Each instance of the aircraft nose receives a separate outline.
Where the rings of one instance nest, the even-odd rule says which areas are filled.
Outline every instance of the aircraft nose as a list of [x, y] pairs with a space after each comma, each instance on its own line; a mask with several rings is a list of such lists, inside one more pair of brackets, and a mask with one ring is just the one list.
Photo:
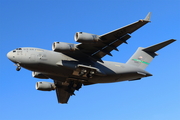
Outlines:
[[11, 51], [7, 53], [7, 56], [9, 60], [13, 61], [14, 57], [12, 51]]

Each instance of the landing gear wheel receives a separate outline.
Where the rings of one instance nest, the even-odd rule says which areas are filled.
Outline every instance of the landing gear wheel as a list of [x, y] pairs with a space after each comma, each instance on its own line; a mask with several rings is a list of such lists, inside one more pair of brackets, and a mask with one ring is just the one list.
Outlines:
[[92, 78], [95, 73], [94, 71], [90, 71], [87, 75], [88, 78]]
[[17, 66], [16, 70], [19, 71], [20, 71], [21, 67], [19, 66]]
[[16, 63], [15, 66], [17, 66], [16, 70], [19, 71], [20, 71], [21, 67], [19, 63]]
[[79, 72], [79, 76], [82, 76], [86, 74], [87, 72], [87, 70], [83, 69]]

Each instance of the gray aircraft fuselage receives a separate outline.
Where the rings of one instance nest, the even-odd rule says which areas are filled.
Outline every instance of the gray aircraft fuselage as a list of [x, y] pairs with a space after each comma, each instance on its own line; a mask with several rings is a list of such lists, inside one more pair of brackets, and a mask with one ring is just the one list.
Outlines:
[[142, 69], [135, 67], [131, 65], [121, 63], [106, 61], [103, 62], [105, 63], [97, 62], [96, 62], [87, 58], [84, 62], [70, 57], [62, 53], [47, 50], [36, 48], [25, 47], [23, 48], [19, 48], [15, 50], [11, 51], [7, 54], [8, 58], [15, 63], [21, 64], [20, 65], [20, 66], [31, 71], [33, 71], [55, 76], [63, 77], [67, 77], [78, 78], [77, 76], [72, 75], [73, 71], [75, 70], [77, 65], [84, 65], [99, 69], [97, 71], [97, 75], [94, 75], [93, 78], [89, 79], [89, 82], [96, 83], [106, 83], [122, 81], [129, 80], [134, 80], [139, 79], [143, 77], [152, 76], [151, 74]]
[[150, 11], [145, 18], [123, 27], [102, 35], [98, 35], [89, 33], [81, 32], [76, 32], [74, 37], [75, 41], [81, 44], [77, 44], [62, 42], [54, 42], [52, 45], [52, 51], [43, 49], [37, 48], [28, 47], [18, 48], [9, 52], [7, 56], [11, 61], [15, 63], [17, 67], [16, 70], [19, 71], [22, 67], [31, 71], [33, 71], [32, 74], [33, 77], [43, 79], [51, 79], [55, 82], [52, 83], [48, 82], [36, 82], [35, 86], [37, 90], [46, 91], [50, 91], [55, 90], [57, 96], [58, 102], [63, 104], [67, 103], [71, 95], [74, 95], [74, 92], [79, 90], [83, 85], [88, 85], [100, 83], [108, 83], [124, 81], [128, 81], [139, 80], [144, 77], [153, 76], [145, 70], [146, 68], [154, 58], [154, 57], [158, 55], [156, 52], [157, 51], [177, 40], [171, 39], [145, 48], [139, 47], [133, 55], [129, 59], [126, 63], [120, 63], [101, 60], [106, 55], [112, 56], [111, 51], [115, 50], [118, 51], [117, 47], [124, 43], [127, 44], [127, 40], [132, 37], [129, 35], [149, 22], [151, 14]]

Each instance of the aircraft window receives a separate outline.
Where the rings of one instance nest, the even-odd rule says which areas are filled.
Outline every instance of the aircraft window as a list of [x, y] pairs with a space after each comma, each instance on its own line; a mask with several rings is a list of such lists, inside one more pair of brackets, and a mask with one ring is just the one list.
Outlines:
[[39, 52], [43, 52], [45, 50], [39, 49], [34, 49]]
[[13, 52], [16, 52], [14, 49]]
[[18, 48], [15, 50], [22, 50], [22, 48]]

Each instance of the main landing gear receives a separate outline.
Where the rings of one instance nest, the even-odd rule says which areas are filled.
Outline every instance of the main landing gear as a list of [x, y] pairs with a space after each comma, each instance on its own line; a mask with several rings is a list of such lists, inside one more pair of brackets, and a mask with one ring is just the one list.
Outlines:
[[84, 75], [88, 78], [92, 78], [95, 73], [94, 70], [91, 70], [89, 71], [85, 69], [83, 69], [79, 72], [79, 76], [83, 76]]
[[87, 72], [87, 70], [83, 69], [79, 72], [79, 76], [82, 76], [86, 74]]
[[72, 95], [75, 95], [74, 92], [76, 89], [77, 91], [82, 87], [82, 83], [81, 82], [71, 81], [64, 81], [66, 82], [62, 82], [62, 86], [66, 87], [65, 88], [65, 92], [66, 91]]

